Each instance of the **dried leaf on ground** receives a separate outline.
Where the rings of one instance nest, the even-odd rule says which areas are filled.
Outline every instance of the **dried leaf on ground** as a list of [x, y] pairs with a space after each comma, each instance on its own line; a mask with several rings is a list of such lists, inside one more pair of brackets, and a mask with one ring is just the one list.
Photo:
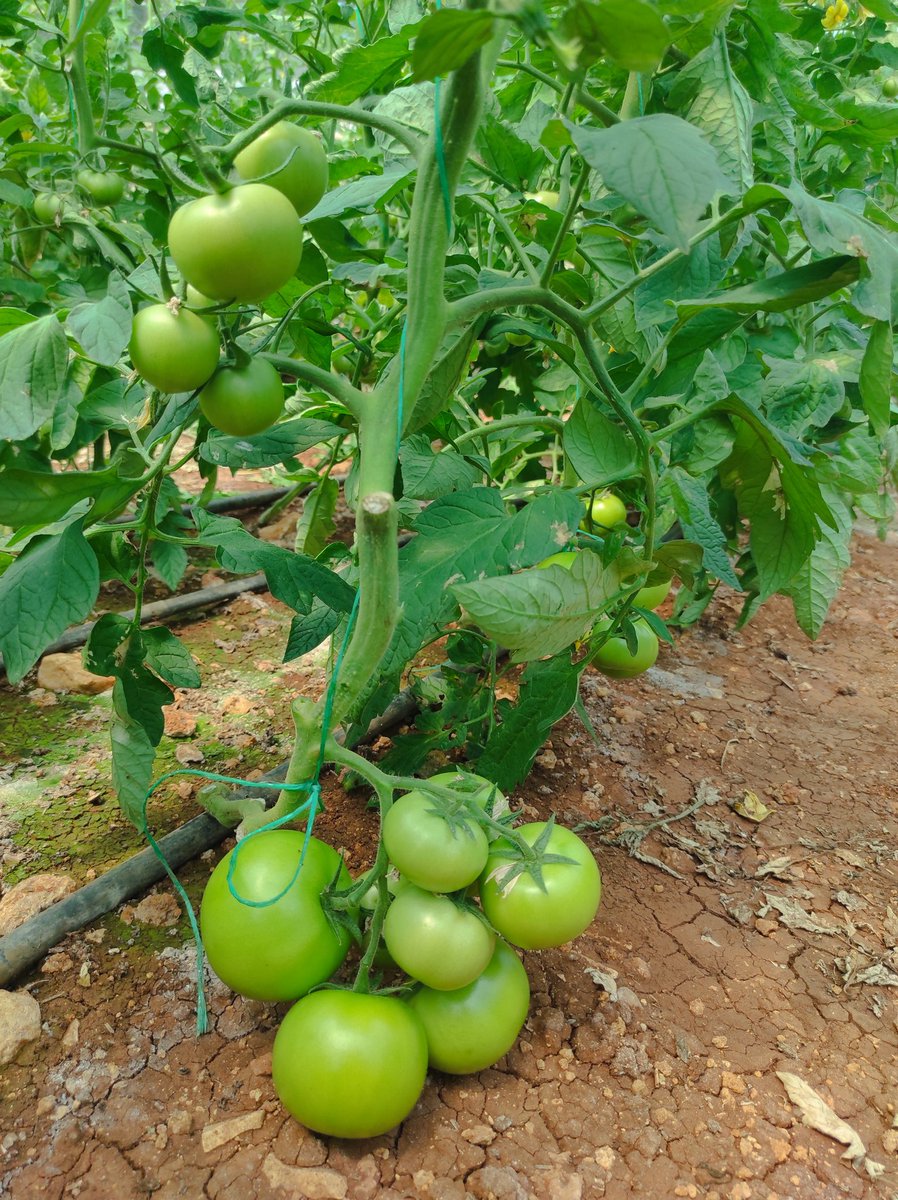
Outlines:
[[737, 814], [756, 823], [760, 823], [770, 815], [773, 810], [766, 806], [760, 799], [754, 791], [746, 790], [742, 799], [732, 802], [732, 808]]
[[836, 934], [842, 932], [839, 926], [820, 921], [815, 915], [809, 912], [791, 898], [765, 893], [765, 903], [758, 911], [758, 917], [764, 917], [772, 909], [778, 913], [780, 920], [787, 928], [804, 930], [813, 933]]
[[801, 1078], [789, 1072], [776, 1072], [791, 1101], [800, 1111], [803, 1124], [848, 1146], [841, 1157], [856, 1163], [862, 1159], [869, 1176], [875, 1179], [884, 1169], [881, 1165], [866, 1158], [866, 1147], [857, 1132], [846, 1122], [837, 1116], [833, 1109]]

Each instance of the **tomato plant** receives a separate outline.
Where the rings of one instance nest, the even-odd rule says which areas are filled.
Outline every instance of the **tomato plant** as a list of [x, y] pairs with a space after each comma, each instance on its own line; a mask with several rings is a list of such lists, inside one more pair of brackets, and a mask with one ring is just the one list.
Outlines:
[[166, 393], [187, 392], [200, 387], [209, 380], [218, 365], [220, 350], [217, 328], [187, 309], [174, 310], [170, 305], [156, 304], [140, 310], [135, 316], [129, 344], [129, 353], [135, 369], [153, 386]]
[[515, 849], [511, 843], [500, 841], [494, 845], [481, 877], [480, 894], [484, 911], [493, 926], [511, 943], [525, 949], [538, 949], [565, 944], [583, 932], [596, 916], [601, 896], [601, 877], [593, 855], [584, 842], [569, 829], [554, 824], [549, 832], [546, 822], [535, 822], [520, 827], [516, 832], [531, 847], [543, 837], [545, 853], [572, 861], [550, 861], [532, 868], [514, 856]]
[[488, 855], [488, 839], [480, 825], [461, 814], [449, 820], [434, 807], [434, 800], [420, 791], [410, 791], [391, 806], [383, 822], [383, 841], [389, 859], [403, 876], [418, 887], [429, 891], [447, 893], [466, 887], [479, 876]]
[[254, 358], [229, 366], [222, 366], [202, 389], [199, 399], [202, 411], [211, 424], [224, 433], [234, 436], [253, 436], [272, 426], [281, 415], [284, 405], [284, 388], [276, 369], [264, 359]]
[[890, 75], [885, 78], [882, 84], [882, 91], [883, 95], [890, 99], [898, 98], [898, 75]]
[[285, 285], [294, 274], [301, 260], [302, 246], [302, 227], [292, 205], [280, 191], [265, 184], [247, 183], [230, 189], [222, 195], [211, 195], [188, 201], [175, 212], [168, 229], [168, 240], [172, 258], [185, 279], [201, 293], [211, 299], [244, 302], [261, 300]]
[[[631, 649], [625, 636], [618, 634], [610, 636], [598, 647], [593, 656], [596, 666], [605, 674], [613, 678], [634, 678], [649, 669], [657, 660], [659, 649], [659, 637], [644, 619], [636, 619], [631, 626], [636, 644], [635, 649]], [[610, 623], [609, 619], [602, 619], [594, 626], [594, 634], [600, 637], [609, 629]]]
[[470, 983], [485, 969], [493, 953], [495, 936], [474, 912], [459, 905], [447, 897], [431, 893], [411, 885], [404, 888], [391, 902], [385, 919], [383, 934], [389, 953], [402, 970], [429, 987], [439, 990], [457, 989]]
[[292, 203], [298, 215], [302, 216], [314, 208], [326, 191], [328, 180], [328, 161], [321, 141], [310, 130], [282, 121], [273, 125], [236, 155], [233, 165], [244, 180], [259, 180], [283, 193]]
[[349, 876], [338, 853], [326, 843], [310, 837], [303, 867], [284, 895], [264, 907], [252, 906], [274, 899], [291, 882], [302, 850], [304, 835], [296, 831], [278, 830], [260, 833], [240, 847], [232, 882], [235, 895], [229, 886], [228, 876], [234, 849], [219, 862], [206, 885], [201, 904], [201, 931], [210, 966], [229, 987], [252, 999], [293, 1000], [329, 978], [345, 958], [350, 940], [347, 930], [333, 927], [322, 908], [322, 893], [331, 883], [349, 884]]
[[633, 601], [634, 605], [644, 609], [655, 610], [663, 603], [670, 593], [671, 587], [671, 579], [659, 583], [643, 586], [636, 594]]
[[275, 1036], [272, 1060], [273, 1084], [284, 1106], [300, 1122], [316, 1132], [342, 1138], [367, 1138], [386, 1133], [409, 1115], [422, 1091], [427, 1069], [427, 1041], [421, 1021], [407, 1005], [395, 997], [324, 989], [303, 998], [288, 1011]]
[[526, 1019], [530, 1001], [530, 988], [526, 971], [516, 953], [504, 942], [499, 939], [487, 967], [472, 983], [455, 991], [440, 991], [425, 987], [418, 989], [407, 1002], [424, 1026], [430, 1064], [437, 1069], [452, 1074], [474, 1073], [494, 1065], [514, 1044]]

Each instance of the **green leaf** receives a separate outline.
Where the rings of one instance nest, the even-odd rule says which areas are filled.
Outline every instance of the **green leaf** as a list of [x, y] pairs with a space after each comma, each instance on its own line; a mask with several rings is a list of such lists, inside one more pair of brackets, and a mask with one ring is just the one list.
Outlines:
[[111, 675], [118, 673], [119, 661], [116, 652], [131, 631], [132, 623], [130, 619], [119, 614], [105, 613], [94, 624], [90, 631], [83, 653], [83, 660], [86, 668], [97, 675]]
[[684, 321], [707, 309], [718, 308], [741, 313], [751, 313], [757, 311], [781, 312], [825, 297], [856, 282], [860, 274], [861, 267], [858, 257], [843, 254], [814, 262], [704, 299], [675, 301], [676, 313]]
[[348, 104], [372, 92], [386, 91], [399, 79], [407, 61], [410, 36], [404, 34], [388, 36], [366, 45], [351, 45], [341, 48], [334, 57], [335, 70], [310, 83], [305, 90], [306, 97], [315, 101]]
[[445, 76], [462, 65], [492, 38], [495, 20], [491, 12], [442, 9], [432, 14], [420, 24], [411, 59], [414, 83]]
[[295, 417], [275, 424], [266, 431], [251, 438], [229, 436], [212, 431], [200, 447], [200, 457], [205, 461], [232, 471], [248, 468], [267, 467], [289, 462], [301, 453], [338, 436], [345, 436], [346, 430], [334, 423], [307, 417]]
[[83, 621], [90, 613], [99, 591], [99, 571], [96, 559], [77, 522], [54, 535], [35, 538], [0, 578], [0, 645], [10, 682], [18, 682], [36, 662], [45, 648], [69, 626]]
[[636, 472], [634, 443], [628, 432], [605, 415], [586, 397], [581, 397], [565, 425], [563, 437], [564, 451], [581, 480], [588, 484], [599, 483], [606, 479], [617, 479]]
[[486, 165], [503, 179], [508, 187], [517, 190], [526, 190], [541, 170], [546, 161], [546, 155], [541, 150], [535, 149], [519, 136], [513, 127], [494, 114], [488, 113], [478, 130], [476, 143]]
[[845, 388], [836, 364], [826, 359], [810, 359], [804, 361], [774, 360], [761, 388], [763, 407], [769, 421], [778, 428], [795, 437], [801, 437], [810, 427], [823, 428], [842, 407], [845, 399]]
[[587, 163], [599, 173], [608, 187], [621, 195], [682, 250], [687, 251], [689, 239], [698, 229], [700, 218], [716, 194], [732, 191], [731, 186], [721, 171], [714, 149], [695, 126], [672, 114], [653, 114], [622, 122], [608, 129], [598, 130], [570, 125], [574, 141]]
[[216, 546], [216, 559], [225, 569], [241, 575], [264, 571], [271, 591], [279, 600], [300, 612], [308, 612], [313, 594], [337, 612], [348, 612], [353, 606], [355, 590], [326, 566], [302, 554], [293, 553], [255, 538], [236, 519], [212, 516], [200, 509], [193, 509], [200, 540], [205, 544]]
[[863, 405], [875, 433], [882, 437], [889, 428], [894, 348], [894, 342], [891, 323], [879, 320], [872, 328], [862, 360], [859, 379], [859, 388]]
[[296, 616], [292, 619], [283, 661], [288, 662], [309, 653], [325, 641], [336, 629], [340, 623], [340, 615], [328, 607], [316, 601], [307, 614]]
[[146, 794], [151, 783], [155, 756], [155, 746], [145, 728], [129, 714], [123, 684], [118, 679], [113, 689], [113, 713], [110, 728], [112, 756], [112, 782], [117, 794], [120, 805], [126, 817], [140, 830], [144, 826], [143, 813]]
[[672, 300], [678, 296], [704, 295], [720, 284], [731, 264], [731, 257], [722, 255], [718, 238], [709, 238], [695, 245], [687, 255], [675, 259], [644, 282], [634, 292], [636, 324], [641, 331], [653, 325], [673, 322], [677, 316]]
[[304, 499], [302, 513], [297, 525], [294, 549], [311, 557], [317, 557], [335, 532], [334, 515], [339, 498], [339, 485], [334, 479], [327, 477], [321, 479]]
[[453, 491], [462, 491], [473, 486], [481, 478], [482, 470], [449, 447], [436, 453], [432, 450], [430, 439], [424, 435], [415, 435], [404, 440], [401, 445], [400, 456], [404, 496], [422, 500], [434, 500]]
[[688, 120], [702, 130], [716, 151], [721, 169], [740, 194], [752, 185], [753, 179], [752, 144], [753, 102], [748, 92], [732, 71], [725, 34], [720, 30], [711, 43], [679, 71], [668, 101], [675, 107], [687, 106], [685, 114]]
[[484, 752], [477, 762], [477, 772], [495, 783], [503, 792], [510, 792], [528, 776], [536, 756], [555, 724], [572, 709], [577, 700], [580, 672], [567, 652], [553, 658], [530, 663], [523, 672], [516, 703], [500, 702], [499, 709], [501, 720], [487, 742]]
[[16, 529], [26, 526], [38, 526], [50, 523], [62, 517], [80, 500], [101, 495], [105, 487], [118, 477], [114, 468], [97, 472], [68, 471], [60, 473], [29, 471], [14, 468], [0, 473], [0, 524]]
[[561, 24], [561, 30], [566, 39], [579, 41], [583, 47], [578, 59], [582, 65], [591, 67], [598, 56], [605, 56], [627, 71], [650, 72], [659, 64], [672, 38], [657, 8], [643, 0], [577, 0], [566, 13]]
[[597, 554], [583, 553], [576, 556], [570, 570], [558, 565], [526, 571], [514, 575], [482, 580], [453, 587], [455, 597], [467, 614], [487, 636], [512, 652], [512, 661], [519, 662], [555, 655], [583, 637], [594, 623], [598, 614], [620, 589], [619, 575], [614, 565], [605, 568]]
[[49, 315], [14, 329], [0, 337], [0, 440], [23, 441], [52, 417], [58, 400], [64, 391], [69, 351], [63, 328], [55, 315]]
[[170, 26], [159, 26], [146, 32], [142, 38], [141, 51], [152, 69], [165, 72], [180, 99], [191, 108], [196, 109], [199, 104], [195, 79], [184, 67], [186, 47]]
[[413, 411], [405, 429], [406, 434], [414, 434], [429, 423], [444, 409], [456, 390], [468, 366], [469, 354], [477, 333], [478, 325], [473, 325], [459, 332], [453, 331], [445, 336], [438, 350], [428, 375], [416, 399]]
[[727, 554], [726, 539], [722, 529], [711, 513], [707, 489], [700, 481], [695, 479], [679, 468], [673, 468], [664, 475], [664, 482], [671, 494], [680, 524], [687, 538], [701, 547], [705, 569], [730, 586], [738, 590], [741, 586]]
[[189, 561], [186, 549], [181, 545], [163, 540], [153, 539], [150, 549], [150, 555], [153, 567], [160, 578], [170, 591], [176, 591], [185, 574]]
[[819, 636], [831, 604], [841, 585], [842, 579], [851, 559], [849, 547], [853, 525], [851, 510], [835, 489], [824, 489], [824, 496], [836, 521], [837, 529], [822, 528], [820, 538], [788, 588], [799, 626], [811, 639]]
[[142, 630], [140, 636], [145, 663], [152, 671], [175, 688], [195, 688], [201, 685], [201, 677], [192, 656], [184, 644], [168, 629], [160, 626]]
[[122, 276], [113, 271], [109, 277], [107, 295], [100, 301], [78, 305], [70, 313], [66, 322], [66, 328], [79, 344], [84, 354], [90, 361], [109, 366], [116, 366], [130, 339], [133, 315], [129, 290]]
[[408, 167], [400, 165], [387, 168], [379, 175], [363, 177], [333, 189], [326, 194], [314, 209], [310, 211], [304, 219], [306, 223], [337, 217], [345, 218], [349, 214], [371, 212], [382, 208], [396, 195], [404, 189], [413, 172]]

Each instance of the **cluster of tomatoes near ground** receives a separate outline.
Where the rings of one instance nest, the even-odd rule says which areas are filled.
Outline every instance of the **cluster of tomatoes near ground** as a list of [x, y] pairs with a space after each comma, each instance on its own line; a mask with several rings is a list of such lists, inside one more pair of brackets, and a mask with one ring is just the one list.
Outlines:
[[[200, 914], [202, 936], [211, 966], [227, 985], [250, 998], [274, 1001], [295, 1000], [275, 1035], [272, 1079], [282, 1103], [297, 1120], [318, 1133], [346, 1138], [371, 1137], [388, 1131], [409, 1115], [422, 1091], [428, 1067], [452, 1074], [474, 1073], [493, 1065], [513, 1046], [528, 1014], [530, 994], [527, 974], [514, 947], [531, 950], [563, 945], [584, 931], [596, 916], [601, 896], [600, 872], [589, 849], [575, 833], [550, 821], [511, 828], [506, 800], [491, 783], [474, 775], [449, 772], [430, 777], [424, 790], [409, 790], [388, 808], [381, 833], [390, 871], [374, 868], [354, 886], [339, 854], [330, 845], [298, 831], [270, 830], [247, 837], [218, 864], [205, 889]], [[361, 961], [353, 988], [326, 983], [343, 965], [354, 939], [363, 947]], [[337, 920], [334, 909], [341, 897], [348, 901]]]

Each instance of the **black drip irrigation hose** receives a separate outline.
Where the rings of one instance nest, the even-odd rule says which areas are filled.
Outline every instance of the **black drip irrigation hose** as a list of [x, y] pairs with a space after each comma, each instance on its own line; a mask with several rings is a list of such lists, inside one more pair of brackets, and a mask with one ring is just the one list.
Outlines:
[[[204, 511], [215, 513], [226, 513], [269, 506], [288, 494], [291, 489], [284, 487], [278, 487], [214, 498], [203, 506]], [[125, 514], [111, 520], [113, 524], [124, 523], [133, 520], [133, 516]], [[181, 509], [182, 515], [190, 518], [194, 506], [186, 503]]]
[[[4, 988], [36, 964], [69, 933], [77, 931], [165, 877], [165, 871], [158, 857], [147, 847], [30, 919], [0, 939], [0, 987]], [[163, 853], [173, 871], [207, 850], [213, 848], [234, 832], [204, 812], [158, 840]], [[409, 690], [394, 698], [383, 714], [371, 722], [360, 744], [369, 743], [410, 720], [418, 710], [419, 704]], [[262, 777], [265, 781], [280, 782], [285, 777], [287, 766], [285, 762]], [[235, 801], [258, 794], [253, 788], [234, 789], [229, 799]]]

